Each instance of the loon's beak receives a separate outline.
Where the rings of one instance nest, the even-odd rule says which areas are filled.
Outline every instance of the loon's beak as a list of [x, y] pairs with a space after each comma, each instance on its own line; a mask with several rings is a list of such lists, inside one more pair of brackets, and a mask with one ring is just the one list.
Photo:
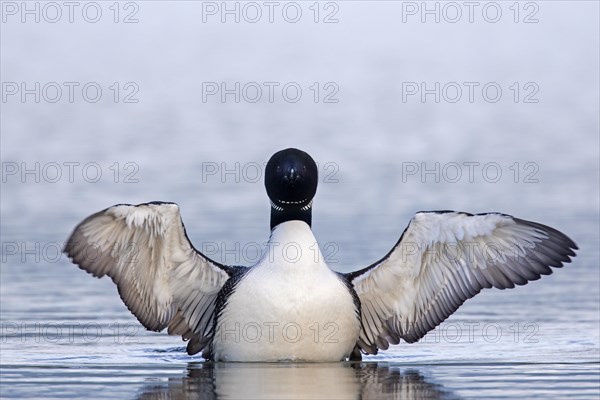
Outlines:
[[297, 170], [293, 167], [291, 167], [283, 177], [285, 181], [289, 183], [290, 183], [292, 187], [300, 177]]

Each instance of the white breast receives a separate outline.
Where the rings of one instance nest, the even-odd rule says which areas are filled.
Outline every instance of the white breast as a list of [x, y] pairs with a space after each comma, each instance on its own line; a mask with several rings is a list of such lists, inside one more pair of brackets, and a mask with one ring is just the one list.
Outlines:
[[228, 299], [226, 306], [218, 321], [213, 340], [214, 359], [222, 361], [269, 361], [292, 360], [317, 361], [340, 361], [349, 355], [357, 341], [360, 326], [352, 296], [345, 285], [334, 272], [327, 267], [309, 226], [301, 221], [288, 221], [277, 226], [272, 234], [266, 251], [261, 260], [243, 279]]

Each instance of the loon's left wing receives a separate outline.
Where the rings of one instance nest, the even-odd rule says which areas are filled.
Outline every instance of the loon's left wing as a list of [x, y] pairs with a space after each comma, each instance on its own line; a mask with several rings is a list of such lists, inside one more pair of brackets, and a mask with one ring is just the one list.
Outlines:
[[189, 354], [194, 354], [205, 348], [211, 339], [216, 301], [219, 292], [231, 276], [235, 274], [239, 267], [226, 266], [212, 260], [194, 248], [187, 235], [176, 203], [152, 202], [137, 205], [119, 204], [91, 215], [78, 225], [68, 240], [64, 250], [80, 268], [97, 277], [110, 276], [117, 287], [121, 298], [128, 308], [148, 330], [160, 331], [167, 327], [169, 334], [180, 335], [189, 340], [187, 350]]
[[408, 342], [416, 342], [452, 314], [466, 300], [474, 296], [484, 288], [512, 288], [552, 273], [551, 267], [559, 268], [575, 254], [576, 244], [564, 234], [550, 227], [503, 214], [491, 213], [475, 215], [451, 211], [417, 212], [395, 246], [384, 258], [368, 267], [345, 275], [352, 284], [361, 302], [362, 327], [357, 345], [367, 354], [377, 354], [377, 349], [387, 349], [390, 344], [398, 344], [401, 338]]

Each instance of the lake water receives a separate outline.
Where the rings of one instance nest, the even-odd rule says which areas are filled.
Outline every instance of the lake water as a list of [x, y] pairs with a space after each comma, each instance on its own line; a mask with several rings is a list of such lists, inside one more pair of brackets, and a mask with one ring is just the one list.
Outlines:
[[[77, 3], [70, 17], [67, 5], [27, 2], [28, 15], [20, 2], [2, 2], [1, 219], [2, 260], [0, 274], [0, 397], [5, 398], [407, 398], [533, 397], [550, 398], [596, 398], [600, 395], [599, 156], [599, 11], [597, 2], [480, 2], [471, 11], [464, 3], [410, 2], [277, 2], [271, 7], [262, 3], [137, 1], [126, 3]], [[215, 260], [230, 264], [252, 265], [268, 236], [269, 206], [261, 181], [262, 167], [274, 151], [291, 146], [306, 150], [318, 161], [321, 177], [313, 214], [313, 230], [331, 267], [342, 272], [359, 269], [382, 257], [392, 247], [416, 210], [452, 209], [474, 212], [499, 211], [550, 225], [568, 234], [580, 247], [574, 262], [535, 283], [505, 291], [489, 290], [466, 302], [456, 313], [418, 343], [397, 345], [358, 364], [211, 364], [187, 355], [180, 338], [145, 331], [123, 305], [110, 279], [96, 280], [73, 265], [59, 251], [74, 226], [89, 214], [114, 204], [159, 200], [179, 202], [191, 241]]]

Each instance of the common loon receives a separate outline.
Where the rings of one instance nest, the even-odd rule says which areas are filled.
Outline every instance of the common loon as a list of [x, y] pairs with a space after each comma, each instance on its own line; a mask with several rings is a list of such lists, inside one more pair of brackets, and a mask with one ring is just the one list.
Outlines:
[[271, 205], [271, 233], [265, 252], [255, 266], [245, 267], [224, 265], [205, 256], [190, 243], [176, 203], [154, 202], [135, 205], [119, 204], [92, 215], [78, 225], [68, 240], [64, 252], [82, 269], [96, 277], [111, 276], [125, 305], [148, 330], [159, 331], [167, 328], [170, 335], [181, 335], [187, 342], [187, 352], [191, 355], [201, 352], [205, 359], [219, 361], [324, 361], [359, 360], [362, 354], [375, 354], [402, 340], [411, 343], [417, 341], [447, 318], [462, 304], [485, 288], [512, 288], [552, 273], [551, 267], [558, 268], [575, 256], [576, 244], [562, 233], [550, 227], [499, 213], [472, 214], [452, 211], [417, 212], [396, 244], [386, 256], [366, 268], [348, 273], [335, 272], [326, 265], [311, 229], [312, 204], [317, 189], [318, 169], [310, 154], [290, 148], [274, 153], [265, 167], [265, 186]]

